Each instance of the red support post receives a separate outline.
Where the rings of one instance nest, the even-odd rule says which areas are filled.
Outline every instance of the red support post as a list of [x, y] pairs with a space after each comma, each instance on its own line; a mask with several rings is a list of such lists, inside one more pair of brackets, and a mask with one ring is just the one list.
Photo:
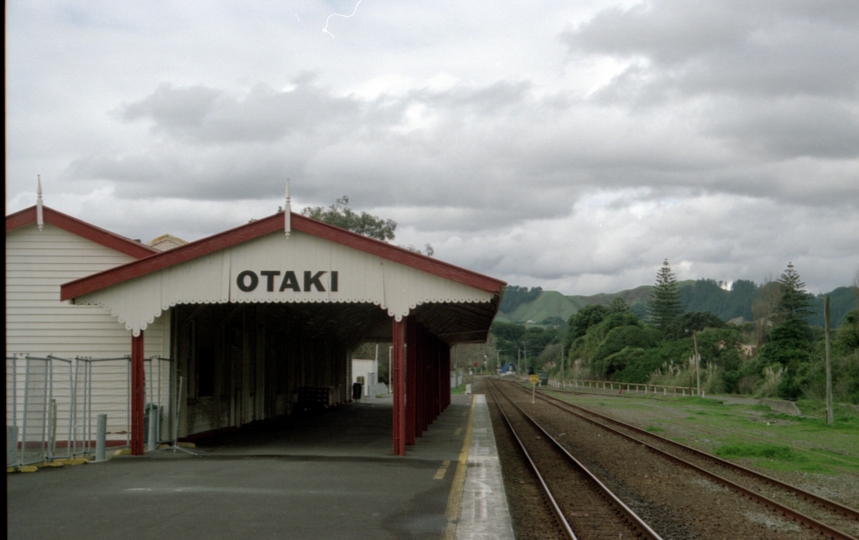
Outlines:
[[393, 397], [393, 446], [394, 456], [405, 456], [405, 396], [404, 355], [405, 321], [397, 321], [393, 319], [392, 324], [392, 333], [393, 363], [392, 369]]
[[417, 365], [417, 380], [416, 425], [416, 436], [420, 438], [427, 427], [426, 421], [427, 415], [427, 400], [426, 355], [426, 332], [423, 326], [418, 323], [416, 335], [417, 357], [416, 363]]
[[450, 378], [450, 347], [442, 344], [441, 349], [443, 370], [448, 381], [444, 386], [443, 400], [441, 404], [441, 411], [445, 410], [450, 404], [451, 400], [450, 395], [450, 386], [449, 382]]
[[417, 393], [418, 393], [417, 372], [417, 356], [418, 350], [416, 337], [417, 333], [417, 325], [412, 315], [406, 319], [405, 337], [406, 343], [406, 395], [405, 418], [405, 442], [407, 446], [415, 444], [416, 429]]
[[433, 336], [431, 351], [431, 357], [433, 373], [432, 410], [431, 409], [433, 421], [439, 416], [442, 390], [442, 375], [440, 349], [440, 340], [435, 336]]
[[143, 455], [145, 435], [144, 430], [145, 375], [144, 364], [144, 333], [141, 329], [138, 336], [132, 335], [131, 352], [131, 439], [131, 455]]

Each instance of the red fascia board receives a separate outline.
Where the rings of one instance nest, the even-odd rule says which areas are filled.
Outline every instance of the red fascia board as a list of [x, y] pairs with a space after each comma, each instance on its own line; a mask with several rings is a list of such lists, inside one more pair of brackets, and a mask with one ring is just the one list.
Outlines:
[[[68, 300], [154, 272], [201, 257], [274, 232], [284, 230], [283, 212], [268, 217], [158, 254], [143, 260], [133, 262], [64, 284], [61, 288], [61, 300]], [[292, 213], [291, 218], [291, 229], [324, 239], [485, 291], [499, 295], [506, 282], [448, 264], [426, 256]]]
[[[43, 218], [45, 223], [58, 227], [76, 235], [137, 259], [141, 259], [159, 253], [157, 249], [121, 236], [47, 207], [43, 207]], [[32, 206], [6, 217], [6, 233], [25, 226], [37, 223], [37, 207]]]

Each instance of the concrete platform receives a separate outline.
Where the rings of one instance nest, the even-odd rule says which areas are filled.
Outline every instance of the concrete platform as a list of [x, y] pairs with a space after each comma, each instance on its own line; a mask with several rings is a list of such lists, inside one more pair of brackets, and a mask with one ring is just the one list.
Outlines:
[[[390, 400], [372, 400], [346, 405], [281, 423], [258, 426], [200, 441], [196, 456], [170, 450], [152, 451], [141, 457], [121, 456], [102, 463], [7, 476], [7, 505], [9, 538], [243, 538], [513, 538], [485, 400], [453, 395], [453, 403], [403, 457], [392, 456]], [[499, 524], [498, 532], [486, 528], [489, 522]]]

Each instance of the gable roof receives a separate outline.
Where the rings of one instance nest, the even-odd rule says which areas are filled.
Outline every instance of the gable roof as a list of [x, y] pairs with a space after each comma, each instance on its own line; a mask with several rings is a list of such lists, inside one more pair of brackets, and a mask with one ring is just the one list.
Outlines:
[[[43, 217], [44, 223], [49, 224], [106, 247], [135, 258], [140, 259], [159, 253], [157, 249], [108, 231], [45, 206], [43, 206]], [[6, 216], [6, 229], [7, 233], [26, 226], [37, 223], [37, 206], [33, 206]]]
[[[275, 232], [284, 230], [284, 213], [280, 212], [273, 215], [154, 255], [64, 284], [61, 289], [61, 300], [68, 300], [159, 271]], [[494, 294], [501, 294], [505, 282], [428, 257], [423, 255], [314, 220], [298, 214], [291, 213], [291, 229], [333, 242], [437, 276]]]

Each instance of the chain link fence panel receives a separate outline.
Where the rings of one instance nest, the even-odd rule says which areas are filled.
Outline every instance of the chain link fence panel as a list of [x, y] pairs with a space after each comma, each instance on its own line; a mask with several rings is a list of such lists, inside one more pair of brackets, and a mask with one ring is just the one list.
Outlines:
[[[72, 360], [53, 356], [41, 357], [18, 355], [6, 357], [7, 467], [14, 467], [95, 453], [98, 415], [107, 414], [106, 447], [119, 448], [130, 445], [130, 424], [131, 361], [129, 357], [107, 358], [78, 357]], [[169, 440], [173, 431], [172, 399], [174, 385], [171, 359], [156, 357], [145, 359], [146, 424], [154, 422], [155, 443]]]

